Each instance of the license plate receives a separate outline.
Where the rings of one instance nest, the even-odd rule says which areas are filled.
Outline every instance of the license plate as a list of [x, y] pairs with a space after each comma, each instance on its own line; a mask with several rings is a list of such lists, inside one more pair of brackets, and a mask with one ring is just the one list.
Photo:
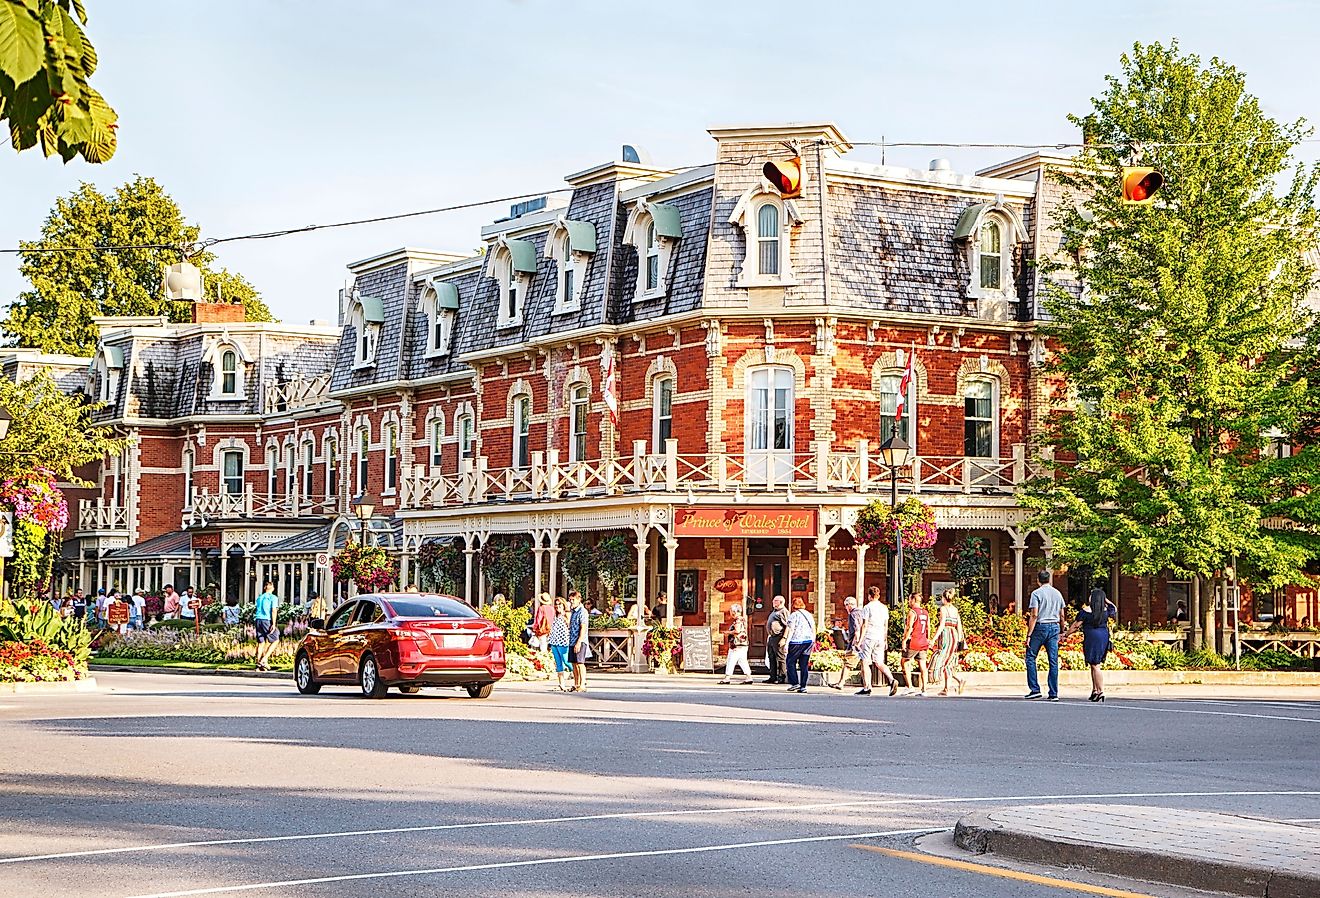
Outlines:
[[464, 634], [451, 635], [447, 634], [442, 636], [441, 644], [443, 648], [452, 649], [462, 649], [471, 648], [476, 638], [472, 635], [462, 635]]

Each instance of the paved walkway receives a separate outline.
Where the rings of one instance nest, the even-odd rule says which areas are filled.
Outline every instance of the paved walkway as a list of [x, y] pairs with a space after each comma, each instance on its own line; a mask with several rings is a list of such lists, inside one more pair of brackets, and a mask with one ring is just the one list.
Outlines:
[[1200, 811], [1124, 805], [1058, 804], [1010, 808], [964, 817], [957, 826], [955, 840], [962, 849], [1055, 866], [1071, 866], [1198, 889], [1265, 898], [1314, 898], [1320, 894], [1320, 829], [1249, 817]]

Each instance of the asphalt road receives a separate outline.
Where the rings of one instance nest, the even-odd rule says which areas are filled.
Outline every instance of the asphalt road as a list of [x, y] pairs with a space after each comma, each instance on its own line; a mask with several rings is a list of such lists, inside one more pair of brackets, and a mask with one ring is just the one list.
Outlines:
[[[186, 895], [357, 896], [820, 896], [859, 895], [1035, 898], [1069, 894], [1054, 886], [947, 868], [874, 849], [943, 850], [941, 832], [970, 810], [1025, 803], [1104, 800], [1242, 812], [1278, 819], [1320, 820], [1320, 702], [1119, 698], [1097, 706], [1078, 699], [1049, 704], [1004, 697], [865, 699], [821, 690], [797, 697], [768, 686], [719, 687], [709, 680], [598, 676], [586, 695], [561, 695], [544, 684], [506, 684], [484, 702], [445, 689], [369, 702], [341, 689], [301, 698], [282, 680], [99, 673], [100, 693], [0, 697], [0, 895], [45, 897]], [[1163, 898], [1178, 891], [1054, 871], [1037, 871]]]

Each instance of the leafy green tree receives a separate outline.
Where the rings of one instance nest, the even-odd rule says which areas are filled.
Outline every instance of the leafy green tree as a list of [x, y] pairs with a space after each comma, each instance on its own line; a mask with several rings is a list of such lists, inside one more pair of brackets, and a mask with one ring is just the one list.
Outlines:
[[[88, 355], [94, 351], [98, 334], [93, 316], [138, 315], [165, 315], [176, 322], [189, 320], [190, 303], [169, 301], [161, 290], [164, 267], [183, 258], [178, 247], [198, 241], [200, 227], [187, 224], [175, 201], [151, 178], [139, 176], [107, 196], [87, 182], [67, 197], [59, 198], [43, 226], [41, 240], [21, 243], [20, 273], [32, 283], [32, 289], [21, 293], [3, 324], [4, 331], [20, 345], [37, 347], [46, 351]], [[269, 321], [272, 315], [253, 286], [241, 276], [221, 268], [213, 270], [214, 255], [204, 250], [190, 258], [202, 271], [207, 301], [243, 302], [247, 320]], [[98, 247], [147, 246], [141, 249], [98, 249]]]
[[0, 0], [0, 121], [8, 120], [12, 144], [18, 152], [39, 145], [46, 157], [58, 153], [66, 163], [80, 154], [89, 163], [106, 162], [116, 151], [116, 113], [88, 83], [97, 66], [97, 55], [81, 26], [88, 22], [82, 0]]
[[0, 480], [25, 477], [35, 469], [43, 468], [52, 472], [58, 480], [88, 486], [92, 485], [77, 474], [87, 464], [124, 452], [128, 441], [115, 438], [109, 428], [92, 422], [94, 407], [80, 396], [65, 394], [48, 374], [41, 373], [29, 380], [16, 382], [0, 377], [0, 408], [4, 408], [12, 417], [8, 432], [0, 448]]
[[[1320, 507], [1306, 494], [1316, 481], [1313, 449], [1289, 459], [1268, 458], [1267, 433], [1296, 434], [1310, 389], [1304, 371], [1315, 364], [1314, 349], [1296, 349], [1310, 323], [1303, 304], [1314, 273], [1304, 258], [1314, 242], [1316, 172], [1298, 167], [1289, 178], [1292, 149], [1309, 131], [1303, 121], [1280, 125], [1264, 114], [1240, 72], [1223, 61], [1182, 54], [1174, 45], [1136, 45], [1086, 116], [1072, 118], [1090, 143], [1072, 168], [1057, 175], [1067, 197], [1055, 214], [1066, 261], [1047, 264], [1047, 331], [1057, 351], [1050, 364], [1074, 393], [1075, 407], [1054, 417], [1045, 439], [1059, 458], [1053, 478], [1035, 483], [1024, 500], [1053, 539], [1057, 557], [1101, 569], [1118, 560], [1129, 575], [1153, 575], [1166, 570], [1193, 580], [1194, 600], [1206, 578], [1234, 563], [1261, 590], [1299, 581], [1320, 543], [1307, 527], [1320, 523]], [[1154, 204], [1135, 206], [1120, 203], [1120, 166], [1135, 161], [1158, 168], [1167, 179]], [[1275, 515], [1285, 515], [1301, 527], [1278, 527]]]

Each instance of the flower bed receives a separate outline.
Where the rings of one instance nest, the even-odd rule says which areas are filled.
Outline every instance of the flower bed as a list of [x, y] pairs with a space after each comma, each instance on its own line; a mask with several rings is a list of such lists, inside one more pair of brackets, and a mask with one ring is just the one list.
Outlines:
[[11, 641], [0, 643], [0, 682], [47, 682], [64, 681], [84, 678], [87, 673], [86, 665], [77, 666], [71, 653], [53, 647], [38, 639], [25, 642]]
[[[166, 630], [130, 631], [125, 634], [109, 634], [100, 647], [98, 655], [117, 659], [165, 661], [222, 664], [255, 662], [257, 645], [254, 632], [250, 633], [244, 628], [233, 628], [223, 631], [204, 631], [200, 635], [187, 631]], [[291, 668], [298, 643], [297, 639], [286, 639], [278, 643], [268, 662], [274, 667]]]
[[0, 601], [0, 682], [31, 682], [78, 679], [86, 676], [91, 636], [81, 622], [73, 618], [63, 618], [44, 599], [32, 602], [22, 601], [16, 602]]

